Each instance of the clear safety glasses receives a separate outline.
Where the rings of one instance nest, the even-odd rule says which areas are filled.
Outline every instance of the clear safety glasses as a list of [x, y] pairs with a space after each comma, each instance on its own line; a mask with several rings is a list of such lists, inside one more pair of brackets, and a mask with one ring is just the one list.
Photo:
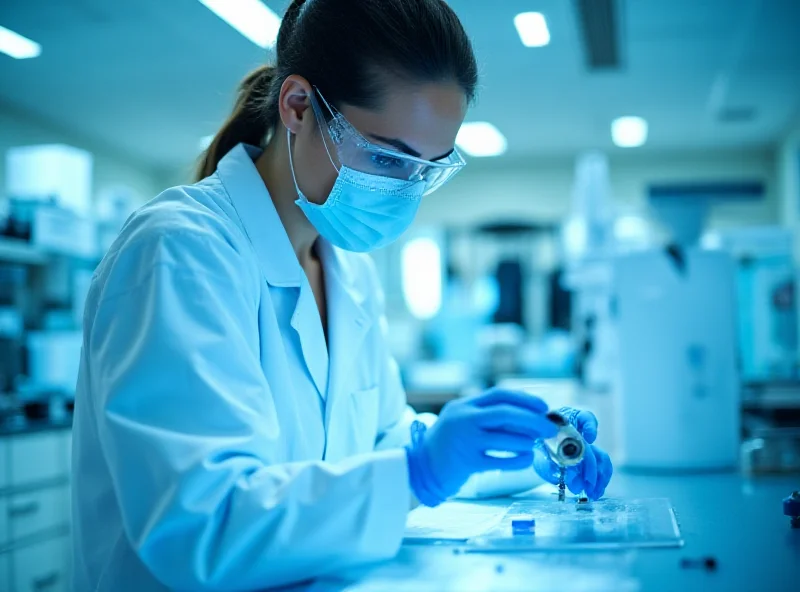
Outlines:
[[[374, 144], [368, 140], [331, 105], [327, 101], [315, 86], [315, 93], [311, 95], [311, 104], [320, 127], [326, 122], [329, 136], [334, 144], [340, 164], [354, 170], [369, 174], [426, 184], [422, 195], [430, 194], [448, 181], [466, 165], [465, 161], [455, 148], [449, 156], [437, 161], [430, 161]], [[321, 106], [315, 95], [319, 96], [330, 117], [324, 117]], [[323, 133], [323, 140], [333, 163], [332, 157]]]

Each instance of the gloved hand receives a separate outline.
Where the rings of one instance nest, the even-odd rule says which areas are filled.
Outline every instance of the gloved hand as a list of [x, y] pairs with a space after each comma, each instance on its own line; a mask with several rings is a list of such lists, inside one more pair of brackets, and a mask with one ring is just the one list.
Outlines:
[[[608, 454], [592, 443], [597, 439], [598, 422], [593, 413], [565, 407], [557, 410], [582, 436], [588, 445], [585, 452], [584, 459], [577, 465], [567, 468], [565, 478], [566, 486], [572, 493], [577, 495], [584, 491], [590, 499], [596, 500], [602, 497], [613, 473], [613, 466]], [[558, 484], [560, 468], [551, 458], [541, 441], [536, 444], [534, 468], [538, 475], [549, 483]]]
[[[424, 505], [435, 506], [456, 494], [472, 474], [492, 470], [522, 470], [533, 464], [533, 449], [537, 439], [553, 437], [557, 432], [556, 426], [545, 417], [547, 406], [541, 399], [523, 393], [497, 389], [492, 389], [482, 394], [449, 402], [443, 409], [436, 423], [407, 448], [407, 455], [410, 484], [418, 500]], [[512, 452], [516, 455], [493, 456], [488, 451]]]

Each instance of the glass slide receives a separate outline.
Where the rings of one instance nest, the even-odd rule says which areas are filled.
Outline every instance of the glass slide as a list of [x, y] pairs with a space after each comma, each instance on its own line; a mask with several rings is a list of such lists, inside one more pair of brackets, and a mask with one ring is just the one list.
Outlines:
[[[603, 550], [613, 550], [650, 547], [679, 547], [683, 545], [679, 528], [670, 501], [665, 498], [639, 499], [618, 499], [612, 498], [580, 504], [574, 498], [565, 502], [527, 500], [514, 503], [496, 526], [467, 541], [469, 551]], [[535, 527], [528, 532], [516, 535], [512, 528], [512, 520], [529, 518], [535, 519]]]

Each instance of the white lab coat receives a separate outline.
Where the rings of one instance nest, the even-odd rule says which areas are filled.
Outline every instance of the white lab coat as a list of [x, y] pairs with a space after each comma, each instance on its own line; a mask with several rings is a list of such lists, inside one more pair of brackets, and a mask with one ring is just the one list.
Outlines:
[[[369, 257], [342, 251], [319, 241], [327, 295], [329, 340], [327, 347], [315, 299], [254, 163], [255, 149], [240, 145], [223, 159], [214, 175], [196, 185], [169, 189], [132, 216], [96, 272], [86, 305], [83, 349], [74, 420], [74, 592], [145, 592], [171, 590], [256, 590], [303, 580], [359, 563], [393, 557], [400, 546], [411, 495], [404, 450], [414, 412], [407, 406], [397, 368], [387, 349], [381, 291]], [[532, 471], [517, 474], [509, 490], [522, 490], [536, 484]]]

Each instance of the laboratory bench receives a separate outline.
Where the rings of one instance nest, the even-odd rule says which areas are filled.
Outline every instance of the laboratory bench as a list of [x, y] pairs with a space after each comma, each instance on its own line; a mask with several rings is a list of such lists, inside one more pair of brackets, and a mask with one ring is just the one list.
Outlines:
[[[339, 590], [358, 591], [492, 591], [519, 590], [622, 591], [739, 592], [800, 591], [800, 529], [792, 529], [782, 511], [782, 499], [800, 488], [800, 475], [748, 478], [735, 474], [685, 475], [660, 476], [621, 474], [615, 475], [607, 494], [614, 497], [635, 498], [668, 497], [672, 502], [684, 542], [683, 548], [645, 549], [615, 552], [588, 552], [474, 553], [462, 545], [404, 545], [394, 561], [349, 571], [334, 578], [318, 581], [305, 588], [314, 592]], [[700, 560], [713, 557], [717, 568], [682, 567], [682, 560]], [[548, 492], [536, 491], [521, 496], [530, 499], [552, 495]], [[509, 504], [507, 500], [486, 500], [486, 504]]]

